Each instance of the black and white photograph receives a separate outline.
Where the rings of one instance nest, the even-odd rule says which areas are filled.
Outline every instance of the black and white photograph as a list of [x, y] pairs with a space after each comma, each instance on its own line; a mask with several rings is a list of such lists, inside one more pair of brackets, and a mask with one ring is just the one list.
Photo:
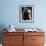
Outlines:
[[20, 22], [33, 22], [34, 20], [33, 21], [34, 17], [34, 6], [32, 5], [20, 5], [19, 8], [20, 11], [19, 12], [20, 18], [19, 16]]

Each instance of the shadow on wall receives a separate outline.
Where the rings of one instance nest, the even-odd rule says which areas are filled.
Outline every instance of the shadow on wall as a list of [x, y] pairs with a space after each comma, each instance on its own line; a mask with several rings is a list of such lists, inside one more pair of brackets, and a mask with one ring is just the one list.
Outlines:
[[4, 24], [0, 24], [0, 43], [2, 43], [2, 40], [3, 32], [7, 31], [3, 29], [6, 28]]

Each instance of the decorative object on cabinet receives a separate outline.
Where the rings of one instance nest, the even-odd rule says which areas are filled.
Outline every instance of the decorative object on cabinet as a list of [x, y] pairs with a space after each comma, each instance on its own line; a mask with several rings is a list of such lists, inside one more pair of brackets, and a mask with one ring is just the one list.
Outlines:
[[[3, 32], [3, 38], [2, 45], [5, 46], [44, 46], [44, 43], [45, 39], [44, 41], [45, 37], [44, 38], [45, 34], [44, 32]], [[22, 30], [21, 29], [21, 31], [22, 31]]]
[[34, 22], [34, 5], [20, 5], [19, 8], [19, 21], [22, 22]]
[[31, 31], [34, 32], [39, 32], [38, 29], [34, 28], [35, 29], [24, 29], [26, 33], [27, 32]]
[[11, 24], [7, 27], [7, 31], [10, 32], [16, 32], [15, 27]]

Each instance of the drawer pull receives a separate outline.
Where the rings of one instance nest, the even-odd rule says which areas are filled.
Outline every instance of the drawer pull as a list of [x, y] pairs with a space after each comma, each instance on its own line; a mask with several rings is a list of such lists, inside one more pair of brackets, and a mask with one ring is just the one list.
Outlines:
[[8, 39], [13, 40], [11, 38]]
[[9, 38], [9, 40], [13, 40], [13, 38]]
[[35, 40], [37, 39], [33, 39], [31, 40]]

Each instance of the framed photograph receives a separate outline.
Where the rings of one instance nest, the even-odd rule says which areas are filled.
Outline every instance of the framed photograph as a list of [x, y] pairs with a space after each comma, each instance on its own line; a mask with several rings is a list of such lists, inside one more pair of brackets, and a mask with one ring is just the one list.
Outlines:
[[25, 22], [23, 23], [28, 22], [34, 22], [34, 5], [20, 5], [19, 8], [19, 21], [21, 22]]

